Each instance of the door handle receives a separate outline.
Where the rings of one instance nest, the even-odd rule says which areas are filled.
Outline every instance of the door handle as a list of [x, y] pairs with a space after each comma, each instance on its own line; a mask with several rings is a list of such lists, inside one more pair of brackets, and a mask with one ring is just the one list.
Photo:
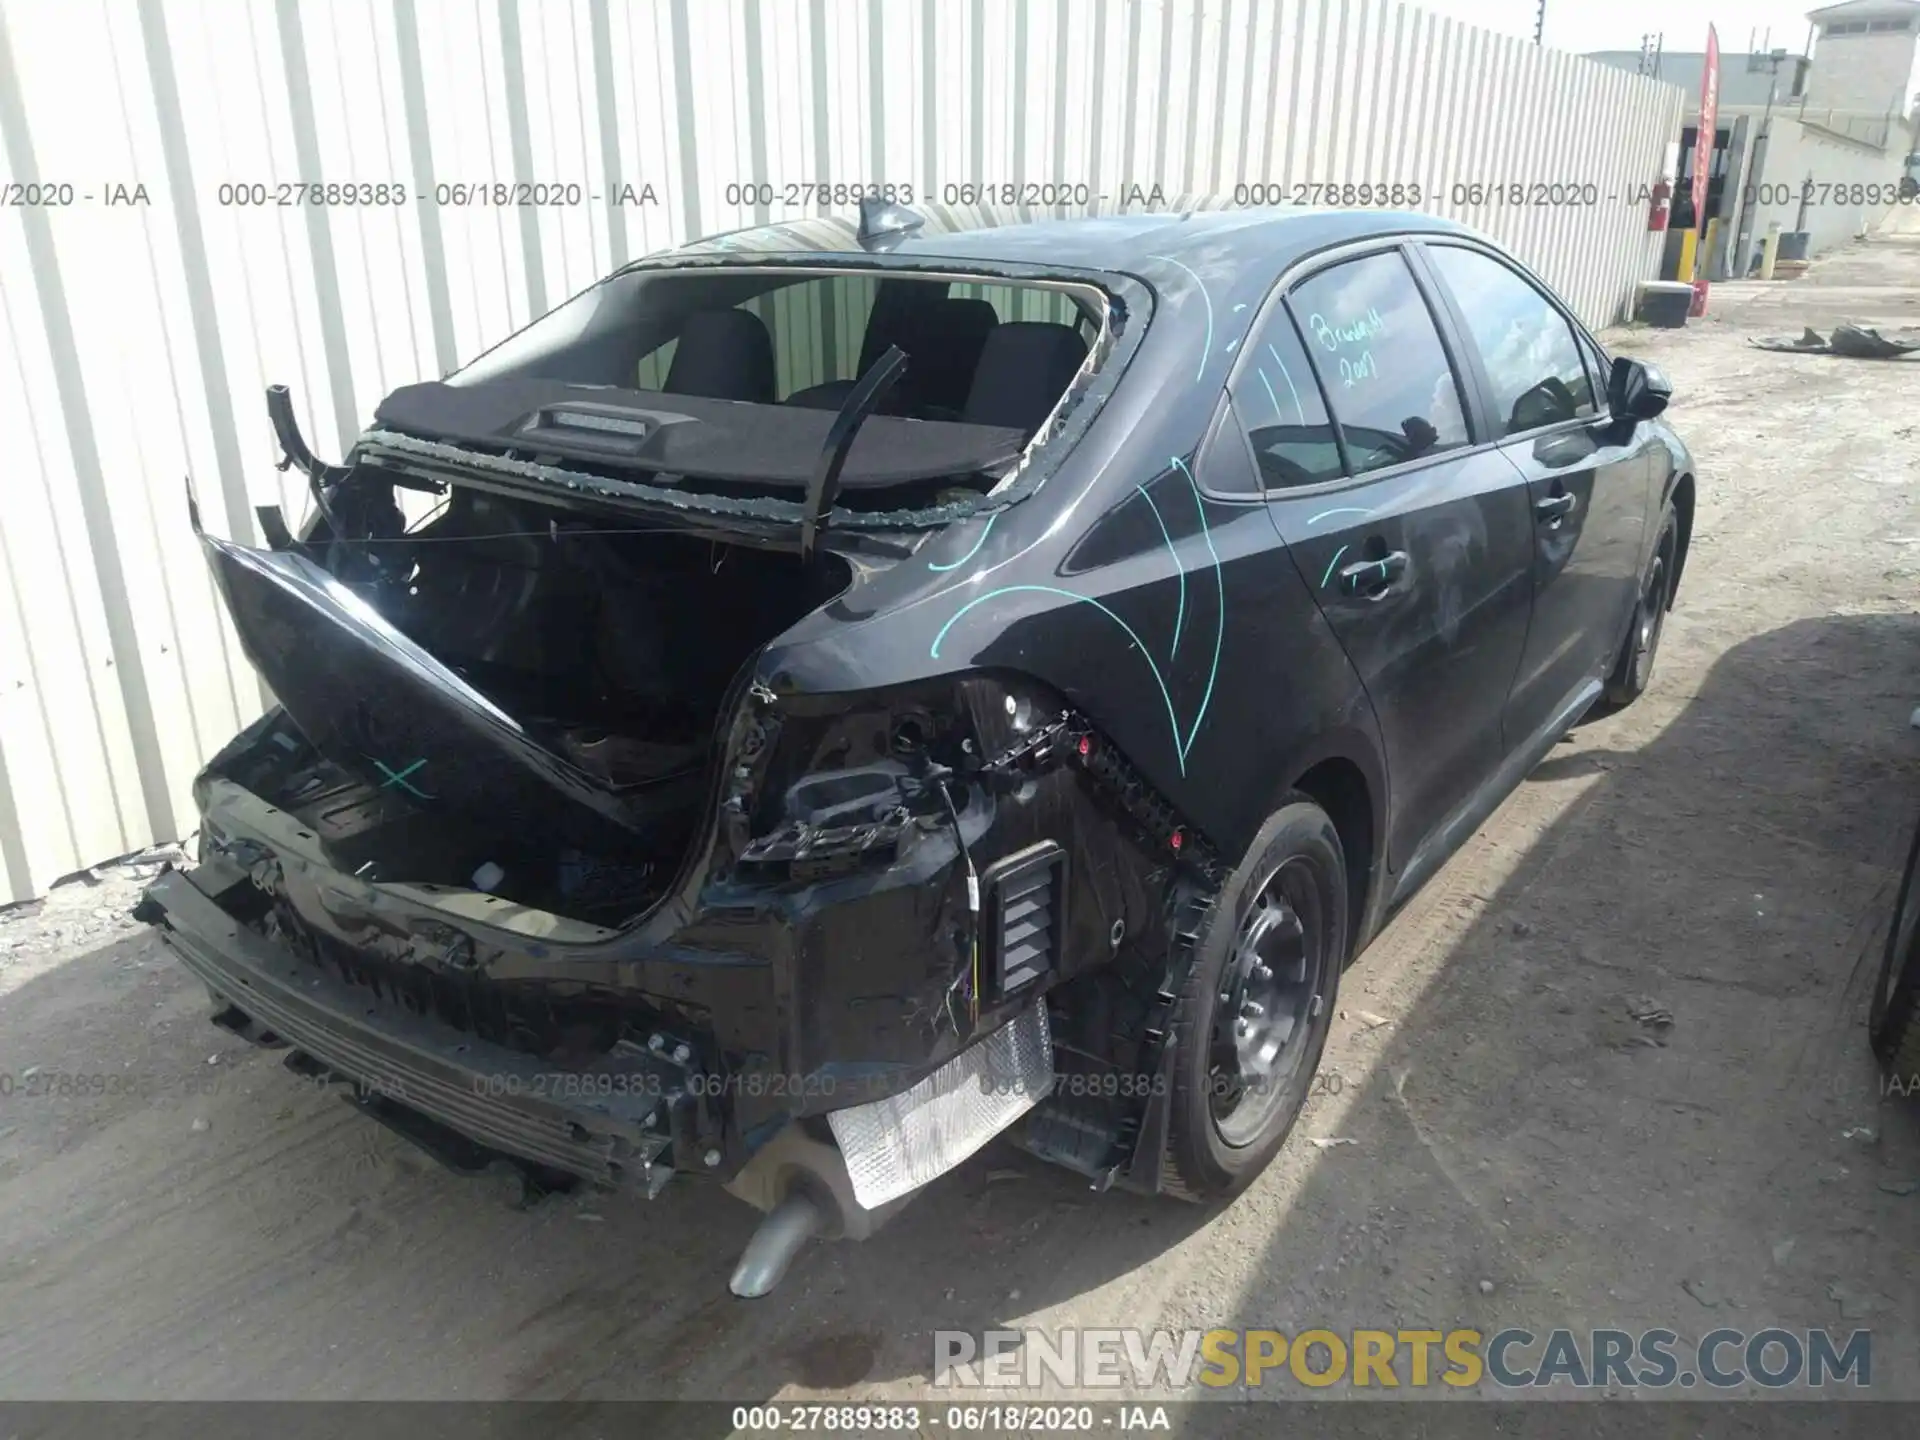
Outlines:
[[1571, 493], [1561, 493], [1541, 498], [1534, 503], [1534, 512], [1539, 522], [1550, 525], [1556, 525], [1574, 510], [1577, 498]]
[[1408, 566], [1408, 557], [1405, 551], [1394, 551], [1378, 559], [1357, 561], [1342, 568], [1339, 572], [1341, 589], [1344, 594], [1376, 597], [1384, 593], [1405, 574]]

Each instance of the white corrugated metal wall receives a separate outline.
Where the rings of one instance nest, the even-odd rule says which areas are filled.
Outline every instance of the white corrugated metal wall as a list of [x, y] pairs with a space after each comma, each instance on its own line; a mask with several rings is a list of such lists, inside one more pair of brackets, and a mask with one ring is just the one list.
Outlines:
[[[200, 761], [261, 708], [262, 693], [228, 631], [185, 521], [184, 478], [192, 475], [210, 529], [251, 536], [254, 504], [303, 501], [274, 469], [262, 387], [289, 382], [317, 449], [339, 454], [390, 387], [442, 372], [626, 259], [706, 233], [821, 211], [782, 203], [789, 182], [853, 180], [912, 184], [923, 197], [967, 181], [1084, 182], [1113, 209], [1126, 183], [1196, 193], [1264, 180], [1421, 184], [1432, 207], [1507, 241], [1596, 324], [1611, 321], [1658, 251], [1628, 193], [1654, 179], [1683, 104], [1678, 89], [1380, 0], [304, 0], [0, 0], [0, 179], [11, 184], [0, 219], [0, 434], [8, 439], [0, 515], [0, 901], [30, 897], [64, 873], [190, 829], [189, 782]], [[1598, 205], [1452, 204], [1455, 182], [1591, 182]], [[582, 187], [540, 207], [436, 203], [436, 186], [518, 181]], [[397, 184], [400, 204], [278, 204], [277, 184]]]

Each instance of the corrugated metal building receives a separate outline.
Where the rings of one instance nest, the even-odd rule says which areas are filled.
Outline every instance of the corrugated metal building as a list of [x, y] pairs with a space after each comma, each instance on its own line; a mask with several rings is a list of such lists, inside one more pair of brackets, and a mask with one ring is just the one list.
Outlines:
[[[266, 701], [227, 627], [185, 520], [185, 478], [192, 475], [210, 529], [251, 537], [255, 504], [305, 502], [280, 473], [260, 397], [269, 382], [292, 385], [317, 449], [343, 452], [387, 389], [444, 371], [625, 260], [698, 235], [830, 209], [798, 186], [838, 180], [911, 184], [922, 198], [965, 200], [961, 185], [1027, 182], [1084, 187], [1094, 210], [1118, 209], [1125, 185], [1223, 193], [1254, 182], [1421, 185], [1425, 204], [1507, 241], [1597, 324], [1613, 319], [1658, 252], [1630, 192], [1654, 180], [1683, 103], [1678, 89], [1380, 0], [314, 0], [235, 4], [227, 0], [0, 0], [0, 153], [9, 202], [0, 212], [0, 431], [11, 439], [0, 518], [0, 901], [30, 897], [67, 872], [187, 831], [194, 770]], [[1592, 186], [1593, 203], [1455, 203], [1455, 186], [1497, 181]], [[517, 182], [536, 205], [499, 204], [494, 186]]]

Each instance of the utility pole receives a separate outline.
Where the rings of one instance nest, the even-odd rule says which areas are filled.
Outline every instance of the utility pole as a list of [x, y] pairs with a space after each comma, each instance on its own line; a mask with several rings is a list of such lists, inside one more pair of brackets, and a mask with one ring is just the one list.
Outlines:
[[1770, 119], [1777, 95], [1777, 86], [1780, 67], [1787, 57], [1787, 52], [1783, 49], [1777, 49], [1766, 55], [1754, 57], [1770, 67], [1771, 74], [1770, 87], [1757, 138], [1764, 140], [1770, 135]]
[[1641, 54], [1638, 73], [1655, 78], [1659, 77], [1663, 52], [1664, 33], [1645, 32], [1642, 38]]
[[1534, 42], [1537, 46], [1542, 44], [1546, 6], [1546, 0], [1537, 0], [1536, 23], [1534, 35]]
[[[1744, 194], [1757, 197], [1766, 181], [1766, 167], [1771, 135], [1771, 115], [1777, 99], [1779, 72], [1788, 55], [1784, 49], [1759, 50], [1754, 48], [1751, 39], [1747, 68], [1751, 74], [1764, 69], [1770, 71], [1769, 93], [1756, 137], [1752, 143], [1744, 170]], [[1734, 278], [1744, 278], [1750, 261], [1755, 212], [1759, 207], [1755, 200], [1736, 201], [1734, 235], [1729, 253]], [[1760, 42], [1763, 47], [1770, 43], [1770, 29]]]

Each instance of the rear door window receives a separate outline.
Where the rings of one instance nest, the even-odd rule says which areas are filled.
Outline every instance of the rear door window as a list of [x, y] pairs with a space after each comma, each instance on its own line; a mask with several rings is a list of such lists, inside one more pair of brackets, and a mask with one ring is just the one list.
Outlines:
[[1464, 447], [1470, 442], [1461, 390], [1432, 315], [1402, 254], [1391, 251], [1342, 262], [1312, 275], [1291, 292], [1288, 302], [1346, 444], [1349, 467], [1355, 475]]
[[1345, 473], [1338, 442], [1316, 377], [1285, 305], [1274, 305], [1257, 329], [1231, 388], [1234, 409], [1249, 437], [1264, 487], [1269, 491], [1296, 488], [1342, 477]]
[[1455, 245], [1431, 245], [1427, 252], [1466, 320], [1470, 338], [1481, 359], [1491, 387], [1496, 421], [1503, 436], [1517, 435], [1545, 426], [1598, 414], [1594, 388], [1577, 338], [1564, 316], [1530, 281], [1502, 262], [1482, 252]]

